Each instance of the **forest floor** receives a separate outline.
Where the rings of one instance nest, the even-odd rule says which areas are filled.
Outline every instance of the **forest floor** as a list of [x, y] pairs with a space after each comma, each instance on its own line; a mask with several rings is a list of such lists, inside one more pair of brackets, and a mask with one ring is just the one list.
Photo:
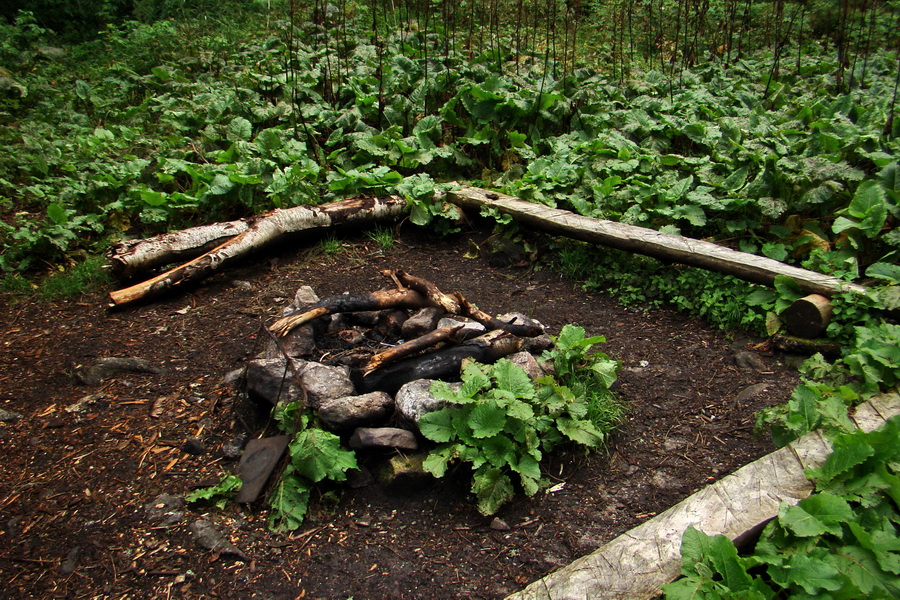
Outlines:
[[[0, 598], [97, 598], [420, 599], [499, 599], [597, 547], [774, 448], [767, 438], [753, 435], [754, 412], [786, 401], [798, 380], [789, 357], [772, 352], [758, 339], [712, 329], [701, 321], [670, 310], [627, 310], [605, 295], [588, 294], [540, 259], [529, 268], [491, 268], [484, 260], [464, 258], [472, 239], [480, 243], [486, 234], [475, 231], [437, 240], [404, 229], [394, 248], [383, 251], [363, 233], [347, 234], [339, 252], [328, 256], [317, 241], [254, 259], [213, 277], [192, 290], [141, 306], [109, 313], [103, 293], [59, 303], [5, 296], [0, 303], [0, 408], [22, 416], [0, 424]], [[195, 487], [214, 483], [235, 464], [223, 456], [223, 445], [241, 434], [259, 435], [267, 419], [224, 378], [258, 352], [260, 327], [273, 321], [301, 285], [311, 285], [319, 296], [369, 292], [390, 284], [378, 271], [397, 268], [432, 281], [444, 291], [458, 291], [490, 314], [519, 310], [541, 321], [554, 335], [568, 322], [608, 339], [598, 348], [623, 364], [615, 389], [627, 406], [627, 417], [604, 453], [572, 451], [555, 456], [543, 467], [554, 487], [531, 498], [519, 497], [497, 515], [510, 527], [500, 531], [476, 511], [464, 472], [410, 489], [372, 485], [314, 497], [308, 521], [292, 535], [267, 531], [264, 507], [231, 505], [222, 510], [187, 505], [183, 519], [166, 528], [150, 517], [155, 499], [163, 493], [181, 496]], [[113, 356], [140, 357], [161, 372], [120, 374], [95, 386], [84, 385], [78, 377], [100, 358]], [[193, 538], [188, 525], [205, 515], [246, 556], [246, 560], [207, 551]], [[735, 354], [752, 351], [760, 358], [755, 369], [737, 367]], [[190, 438], [201, 440], [198, 455], [183, 451]]]

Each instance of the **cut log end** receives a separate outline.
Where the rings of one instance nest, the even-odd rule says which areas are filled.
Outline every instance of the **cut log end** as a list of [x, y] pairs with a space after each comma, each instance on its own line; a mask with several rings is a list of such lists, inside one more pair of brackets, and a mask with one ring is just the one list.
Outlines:
[[833, 308], [828, 298], [817, 294], [812, 294], [797, 300], [781, 314], [781, 318], [787, 328], [792, 334], [801, 338], [812, 339], [818, 337], [825, 332], [833, 314]]

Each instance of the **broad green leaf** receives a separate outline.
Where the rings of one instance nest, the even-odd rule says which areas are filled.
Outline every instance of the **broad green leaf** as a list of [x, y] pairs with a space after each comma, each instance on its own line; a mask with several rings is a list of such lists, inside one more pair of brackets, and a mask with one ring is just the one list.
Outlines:
[[223, 509], [226, 503], [239, 491], [242, 486], [242, 480], [238, 476], [229, 474], [224, 476], [218, 483], [210, 487], [198, 489], [186, 495], [184, 500], [190, 503], [199, 502], [210, 502], [216, 505], [219, 509]]
[[503, 409], [492, 402], [486, 401], [477, 404], [473, 409], [469, 416], [468, 423], [472, 431], [472, 435], [476, 438], [486, 438], [495, 435], [504, 429], [506, 422], [506, 414]]
[[428, 439], [439, 443], [448, 442], [457, 436], [452, 424], [455, 409], [445, 408], [440, 410], [424, 414], [420, 419], [418, 424], [421, 434]]
[[727, 537], [720, 535], [710, 536], [690, 525], [683, 535], [681, 550], [683, 558], [683, 565], [682, 570], [685, 575], [699, 575], [711, 578], [718, 574], [726, 588], [732, 592], [737, 593], [750, 589], [752, 585], [752, 580], [741, 560], [733, 543]]
[[853, 512], [846, 500], [834, 495], [822, 492], [805, 499], [795, 506], [791, 506], [784, 504], [780, 507], [778, 518], [780, 523], [798, 537], [806, 537], [817, 536], [827, 533], [838, 536], [841, 534], [841, 523], [853, 518]]
[[768, 572], [772, 579], [785, 588], [789, 589], [793, 585], [801, 586], [808, 594], [820, 594], [822, 590], [835, 591], [841, 588], [843, 577], [838, 569], [820, 554], [811, 556], [802, 553], [788, 555], [782, 565], [771, 567]]
[[143, 202], [151, 206], [161, 206], [166, 204], [168, 200], [167, 194], [151, 190], [139, 190], [139, 194]]
[[616, 361], [607, 359], [594, 360], [590, 365], [590, 369], [600, 377], [605, 387], [608, 388], [613, 385], [617, 378], [617, 372], [620, 364]]
[[748, 167], [744, 166], [734, 171], [722, 182], [721, 186], [724, 190], [733, 192], [743, 187], [747, 179], [749, 172]]
[[226, 194], [233, 189], [235, 184], [232, 182], [228, 175], [219, 172], [214, 178], [209, 188], [208, 193], [214, 195], [222, 195]]
[[563, 417], [559, 417], [556, 421], [557, 429], [564, 435], [571, 440], [583, 445], [591, 447], [598, 447], [602, 445], [604, 438], [603, 434], [597, 430], [591, 421], [584, 419], [571, 419]]
[[252, 135], [252, 125], [248, 120], [242, 117], [235, 117], [228, 125], [226, 129], [226, 138], [230, 141], [249, 141]]
[[504, 467], [515, 462], [516, 452], [515, 444], [507, 437], [501, 433], [493, 436], [483, 439], [481, 443], [481, 449], [485, 457], [489, 463], [497, 467]]
[[329, 432], [315, 428], [311, 428], [298, 433], [290, 445], [291, 463], [297, 473], [316, 483], [326, 478], [336, 481], [344, 481], [346, 477], [345, 471], [352, 468], [358, 468], [354, 452], [341, 448], [339, 437]]
[[853, 444], [841, 445], [834, 448], [821, 468], [810, 471], [809, 476], [819, 480], [823, 484], [831, 481], [837, 476], [845, 473], [865, 461], [874, 454], [874, 449], [867, 443], [861, 441]]
[[496, 513], [502, 505], [513, 498], [514, 492], [512, 484], [508, 476], [502, 473], [499, 468], [491, 466], [483, 466], [475, 471], [473, 478], [472, 492], [477, 496], [477, 508], [482, 515], [488, 516]]
[[62, 225], [68, 222], [68, 213], [59, 203], [50, 203], [47, 207], [47, 215], [52, 221], [58, 225]]
[[116, 139], [114, 135], [109, 129], [98, 127], [94, 129], [93, 134], [95, 138], [106, 140], [111, 140]]
[[167, 69], [163, 67], [158, 66], [156, 67], [152, 67], [150, 70], [153, 75], [162, 82], [165, 83], [172, 81], [173, 77], [171, 73]]
[[493, 373], [497, 387], [510, 392], [517, 398], [530, 399], [534, 397], [534, 387], [529, 377], [523, 368], [514, 364], [507, 359], [501, 359], [494, 364]]
[[862, 182], [858, 187], [850, 204], [846, 210], [846, 214], [853, 218], [853, 221], [842, 217], [836, 220], [833, 226], [833, 232], [838, 233], [850, 227], [856, 227], [868, 237], [872, 238], [879, 234], [885, 222], [888, 212], [884, 190], [878, 182], [870, 180]]
[[865, 272], [866, 276], [882, 279], [895, 283], [900, 283], [900, 265], [882, 262], [878, 262], [869, 266]]
[[310, 487], [308, 483], [293, 473], [286, 473], [275, 487], [269, 498], [269, 505], [271, 509], [267, 521], [269, 529], [276, 532], [284, 532], [296, 530], [302, 524], [308, 509], [308, 505], [310, 497]]
[[473, 398], [477, 394], [490, 386], [491, 382], [483, 367], [474, 361], [466, 361], [463, 365], [461, 375], [463, 383], [460, 393], [466, 397]]
[[438, 478], [445, 476], [449, 463], [460, 456], [460, 447], [457, 443], [443, 446], [431, 451], [423, 462], [423, 469]]

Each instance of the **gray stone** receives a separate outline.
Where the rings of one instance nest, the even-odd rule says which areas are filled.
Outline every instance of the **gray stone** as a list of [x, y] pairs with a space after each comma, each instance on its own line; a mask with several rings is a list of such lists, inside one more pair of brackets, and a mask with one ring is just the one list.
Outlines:
[[374, 332], [382, 336], [386, 339], [396, 339], [401, 336], [402, 326], [409, 317], [403, 310], [394, 309], [381, 311], [377, 320], [373, 328]]
[[401, 328], [401, 335], [405, 340], [414, 339], [434, 330], [437, 326], [438, 321], [446, 313], [441, 307], [427, 307], [421, 309], [404, 322]]
[[236, 473], [242, 481], [242, 485], [235, 498], [236, 503], [247, 503], [256, 501], [261, 494], [266, 483], [286, 450], [291, 438], [287, 435], [250, 440], [236, 469]]
[[[408, 383], [402, 386], [396, 395], [395, 401], [397, 413], [410, 422], [417, 424], [422, 415], [442, 409], [447, 405], [446, 401], [435, 397], [430, 391], [434, 380], [428, 379], [420, 379]], [[450, 383], [451, 389], [458, 390], [462, 387], [460, 383]]]
[[465, 320], [446, 317], [439, 319], [437, 328], [463, 326], [463, 328], [456, 334], [457, 338], [469, 339], [484, 334], [487, 330], [484, 325], [475, 321]]
[[222, 381], [222, 385], [233, 385], [238, 383], [243, 377], [246, 371], [246, 367], [243, 367], [230, 371], [224, 375]]
[[235, 280], [231, 283], [234, 287], [242, 291], [248, 291], [246, 292], [252, 291], [253, 288], [251, 283], [247, 281], [243, 280]]
[[394, 409], [394, 401], [388, 393], [376, 391], [371, 393], [353, 396], [347, 396], [323, 401], [318, 410], [318, 415], [323, 425], [334, 431], [349, 430], [364, 425], [374, 425], [390, 416]]
[[394, 449], [408, 451], [415, 451], [418, 447], [418, 442], [414, 434], [408, 430], [390, 427], [374, 428], [361, 428], [356, 429], [350, 439], [349, 444], [351, 448], [359, 450], [381, 450]]
[[490, 529], [498, 531], [506, 531], [510, 530], [510, 527], [506, 521], [498, 517], [494, 517], [490, 524]]
[[280, 358], [286, 355], [292, 358], [308, 356], [314, 351], [316, 344], [317, 326], [313, 323], [308, 323], [293, 329], [286, 335], [277, 339], [267, 332], [261, 332], [266, 336], [265, 349], [262, 355], [263, 358]]
[[222, 556], [231, 556], [236, 557], [242, 560], [247, 560], [247, 556], [240, 550], [232, 544], [214, 527], [212, 523], [204, 519], [199, 519], [190, 524], [189, 528], [196, 541], [203, 547]]
[[293, 301], [293, 306], [297, 308], [303, 308], [314, 304], [320, 301], [320, 299], [312, 287], [307, 285], [299, 287], [296, 292]]
[[160, 369], [156, 368], [148, 361], [144, 359], [132, 357], [107, 357], [98, 359], [95, 364], [90, 367], [86, 373], [78, 374], [81, 382], [87, 385], [97, 385], [104, 380], [119, 374], [128, 373], [160, 373]]
[[749, 400], [763, 392], [768, 388], [768, 384], [764, 383], [756, 383], [758, 384], [753, 384], [745, 388], [735, 397], [734, 401], [735, 405], [741, 406]]
[[23, 418], [22, 414], [15, 411], [0, 408], [0, 422], [13, 422], [19, 420]]
[[144, 510], [148, 520], [158, 527], [169, 527], [177, 524], [183, 519], [184, 515], [183, 507], [184, 505], [183, 500], [179, 497], [164, 493], [159, 495], [152, 501], [144, 506]]
[[[277, 358], [265, 358], [252, 360], [248, 362], [246, 373], [246, 383], [248, 392], [274, 405], [281, 401], [292, 402], [302, 400], [302, 390], [293, 381], [293, 374], [284, 357]], [[299, 369], [298, 360], [292, 361], [294, 370]]]
[[300, 373], [307, 396], [307, 402], [310, 407], [317, 409], [324, 401], [351, 395], [355, 393], [355, 389], [350, 377], [349, 367], [343, 366], [327, 366], [319, 363], [306, 361], [295, 361], [300, 363]]
[[543, 331], [544, 327], [538, 320], [529, 317], [523, 313], [519, 312], [512, 312], [499, 315], [495, 318], [505, 323], [517, 325], [521, 325], [541, 328]]
[[66, 54], [66, 50], [64, 48], [49, 46], [40, 46], [36, 49], [40, 54], [49, 59], [55, 60], [63, 58]]
[[241, 434], [226, 442], [222, 446], [222, 451], [224, 458], [231, 460], [235, 460], [240, 457], [244, 447], [247, 443], [249, 437], [245, 434]]
[[758, 372], [764, 372], [769, 371], [762, 359], [757, 353], [749, 351], [742, 351], [736, 353], [734, 356], [735, 362], [738, 368], [748, 370], [755, 370]]
[[506, 357], [509, 361], [518, 366], [523, 368], [528, 376], [533, 380], [543, 377], [545, 373], [533, 355], [527, 352], [519, 352]]
[[299, 382], [302, 382], [308, 406], [316, 409], [325, 400], [352, 395], [355, 390], [349, 376], [349, 367], [327, 366], [319, 363], [292, 358], [289, 366], [285, 358], [265, 358], [249, 361], [246, 378], [248, 391], [275, 405], [280, 399], [289, 402], [298, 401], [303, 398]]
[[91, 394], [86, 396], [85, 396], [76, 402], [65, 407], [64, 410], [69, 413], [73, 413], [82, 414], [88, 412], [90, 409], [106, 397], [102, 394]]
[[65, 574], [73, 574], [77, 568], [79, 555], [81, 550], [80, 546], [76, 546], [67, 553], [66, 557], [62, 562], [60, 566], [61, 572]]

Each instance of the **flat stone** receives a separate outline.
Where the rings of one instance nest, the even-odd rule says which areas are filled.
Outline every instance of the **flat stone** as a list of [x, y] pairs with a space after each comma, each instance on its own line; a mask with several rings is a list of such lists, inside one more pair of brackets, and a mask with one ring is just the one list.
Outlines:
[[67, 553], [66, 557], [62, 562], [60, 566], [60, 571], [65, 574], [73, 574], [77, 568], [79, 555], [81, 550], [80, 546], [76, 546]]
[[538, 363], [538, 362], [532, 354], [528, 352], [518, 352], [506, 357], [509, 361], [518, 366], [523, 368], [528, 376], [533, 380], [543, 377], [545, 373]]
[[210, 521], [203, 519], [199, 519], [190, 524], [189, 528], [195, 539], [201, 546], [211, 551], [223, 556], [231, 556], [239, 558], [242, 560], [247, 560], [247, 556], [240, 550], [228, 541], [213, 525]]
[[[395, 399], [397, 413], [408, 421], [417, 424], [422, 415], [442, 409], [447, 405], [446, 401], [435, 397], [430, 390], [435, 380], [427, 379], [419, 379], [403, 385], [397, 393]], [[455, 390], [461, 389], [461, 383], [449, 383], [450, 387]]]
[[308, 323], [293, 329], [286, 335], [276, 340], [268, 332], [264, 332], [266, 342], [261, 358], [274, 359], [282, 359], [286, 356], [296, 358], [308, 356], [316, 349], [316, 338], [323, 326], [315, 323]]
[[153, 374], [160, 373], [160, 369], [154, 366], [148, 361], [144, 359], [133, 357], [107, 357], [98, 359], [85, 373], [78, 374], [81, 382], [87, 385], [97, 385], [104, 380], [120, 374], [129, 373], [149, 373]]
[[486, 333], [487, 329], [483, 324], [474, 321], [458, 319], [447, 317], [442, 317], [437, 324], [437, 328], [452, 327], [462, 326], [462, 329], [455, 334], [455, 339], [469, 339]]
[[202, 454], [206, 451], [206, 447], [202, 440], [195, 438], [188, 438], [185, 442], [182, 447], [183, 451], [188, 454], [197, 456]]
[[13, 422], [19, 420], [23, 418], [22, 414], [15, 411], [0, 408], [0, 422]]
[[374, 425], [390, 416], [394, 410], [394, 401], [389, 394], [382, 392], [372, 392], [367, 394], [343, 397], [324, 401], [319, 407], [318, 415], [323, 425], [334, 431], [348, 430], [365, 425]]
[[326, 400], [348, 396], [355, 393], [355, 389], [350, 377], [349, 367], [343, 366], [327, 366], [316, 362], [296, 361], [299, 363], [303, 386], [306, 391], [308, 405], [313, 408], [317, 408]]
[[441, 307], [426, 307], [419, 310], [403, 323], [401, 327], [401, 337], [408, 340], [418, 338], [435, 329], [439, 320], [446, 313]]
[[387, 450], [392, 449], [408, 451], [414, 451], [418, 449], [418, 442], [414, 434], [408, 430], [390, 427], [374, 428], [361, 428], [356, 429], [350, 439], [349, 444], [351, 448], [359, 450]]
[[251, 440], [248, 444], [235, 471], [242, 481], [242, 486], [234, 499], [239, 503], [249, 503], [258, 499], [264, 487], [285, 451], [290, 440], [290, 436], [286, 435]]
[[769, 370], [758, 353], [747, 351], [736, 352], [734, 356], [735, 362], [738, 368], [746, 370], [754, 370], [758, 372], [764, 372]]
[[739, 406], [744, 404], [749, 400], [766, 390], [769, 384], [764, 383], [756, 383], [758, 384], [753, 384], [743, 389], [735, 398], [734, 403]]
[[184, 515], [183, 508], [184, 504], [183, 500], [179, 497], [164, 493], [159, 495], [152, 501], [144, 506], [144, 510], [148, 520], [156, 526], [161, 527], [169, 527], [177, 524], [183, 519]]

